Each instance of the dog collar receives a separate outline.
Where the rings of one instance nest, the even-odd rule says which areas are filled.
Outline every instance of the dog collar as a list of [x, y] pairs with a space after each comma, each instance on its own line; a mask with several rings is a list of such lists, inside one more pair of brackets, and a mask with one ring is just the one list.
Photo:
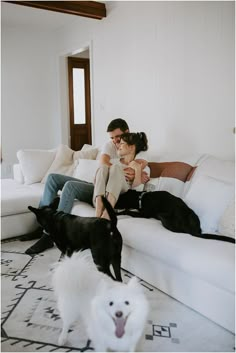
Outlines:
[[143, 196], [146, 192], [145, 191], [143, 192], [139, 195], [139, 209], [143, 208], [142, 207], [142, 198]]

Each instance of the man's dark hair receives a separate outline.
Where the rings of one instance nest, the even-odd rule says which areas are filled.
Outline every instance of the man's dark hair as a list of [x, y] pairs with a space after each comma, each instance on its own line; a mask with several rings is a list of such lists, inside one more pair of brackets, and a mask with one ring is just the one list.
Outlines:
[[115, 130], [115, 129], [119, 129], [124, 132], [127, 132], [125, 131], [129, 130], [128, 123], [127, 125], [126, 121], [120, 118], [118, 118], [113, 120], [109, 123], [109, 124], [107, 128], [107, 132], [111, 132]]

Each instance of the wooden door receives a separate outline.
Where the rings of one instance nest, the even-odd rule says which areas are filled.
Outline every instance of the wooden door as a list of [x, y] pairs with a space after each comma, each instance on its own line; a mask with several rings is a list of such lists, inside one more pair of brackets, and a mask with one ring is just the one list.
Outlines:
[[89, 59], [86, 59], [70, 57], [69, 56], [68, 61], [69, 94], [70, 123], [70, 134], [71, 140], [70, 145], [73, 150], [80, 150], [84, 144], [91, 144], [91, 113], [90, 90], [90, 80], [89, 63]]

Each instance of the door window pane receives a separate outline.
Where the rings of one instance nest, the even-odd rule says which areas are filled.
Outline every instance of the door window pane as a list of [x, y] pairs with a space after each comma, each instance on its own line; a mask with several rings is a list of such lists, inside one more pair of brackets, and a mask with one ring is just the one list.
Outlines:
[[73, 91], [74, 111], [74, 123], [77, 124], [84, 124], [86, 123], [85, 114], [85, 94], [84, 73], [84, 69], [77, 68], [73, 68]]

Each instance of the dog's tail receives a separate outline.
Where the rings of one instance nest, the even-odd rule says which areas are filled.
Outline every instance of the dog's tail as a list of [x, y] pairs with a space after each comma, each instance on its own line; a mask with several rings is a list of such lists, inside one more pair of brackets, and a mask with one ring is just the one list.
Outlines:
[[110, 218], [111, 222], [113, 227], [116, 227], [117, 225], [117, 217], [115, 211], [112, 207], [109, 201], [103, 196], [102, 195], [102, 199], [104, 206], [106, 209]]
[[64, 292], [65, 293], [74, 293], [77, 291], [81, 290], [85, 287], [88, 288], [88, 275], [90, 281], [93, 285], [99, 282], [100, 278], [97, 270], [93, 261], [90, 253], [86, 250], [84, 251], [74, 252], [70, 258], [66, 256], [59, 262], [54, 264], [52, 270], [52, 284], [54, 289], [56, 293]]
[[201, 233], [203, 234], [194, 235], [194, 234], [192, 235], [203, 239], [209, 239], [222, 241], [226, 242], [235, 243], [235, 239], [230, 237], [221, 235], [213, 234]]

